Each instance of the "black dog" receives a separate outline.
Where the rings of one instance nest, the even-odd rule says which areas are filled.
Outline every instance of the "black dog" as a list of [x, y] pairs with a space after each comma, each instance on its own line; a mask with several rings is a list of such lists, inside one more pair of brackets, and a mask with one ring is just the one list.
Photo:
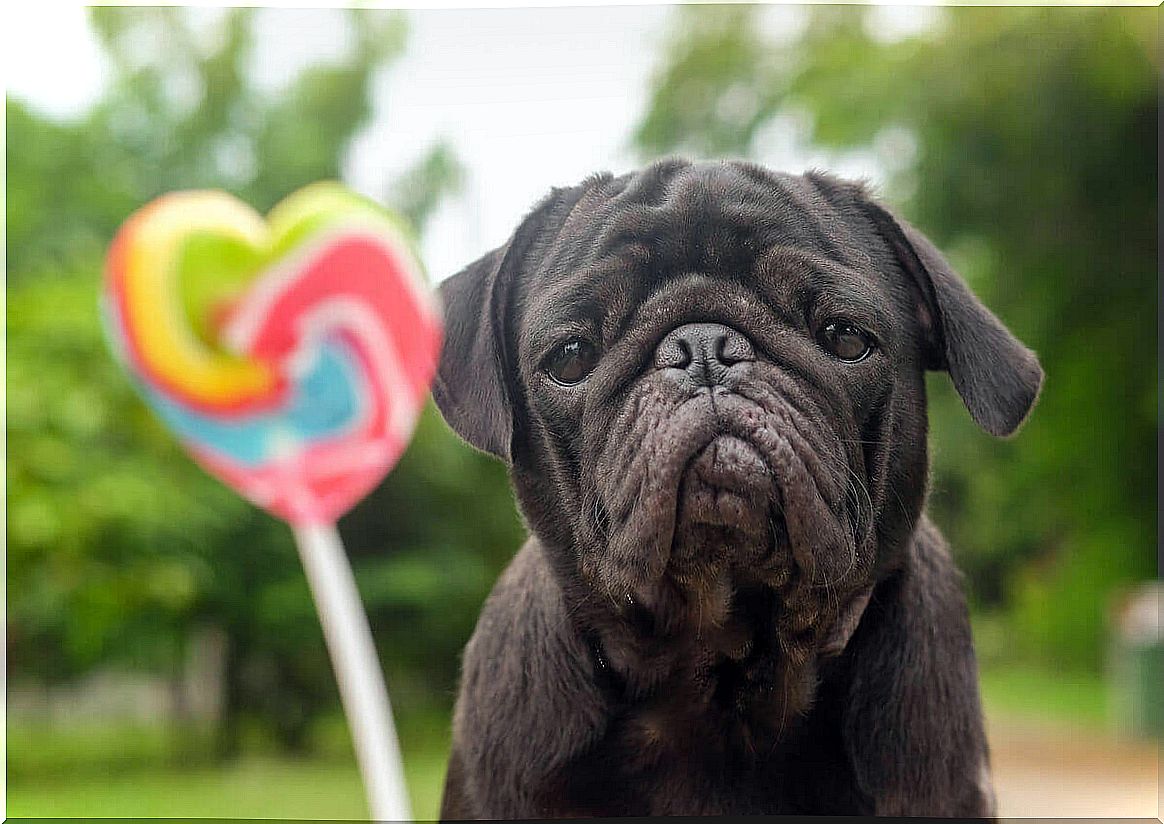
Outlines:
[[552, 193], [524, 220], [510, 241], [442, 284], [448, 331], [434, 395], [449, 424], [468, 442], [505, 460], [532, 536], [495, 586], [466, 650], [442, 815], [447, 818], [790, 813], [990, 815], [993, 803], [969, 626], [956, 570], [940, 535], [922, 513], [927, 480], [925, 369], [946, 369], [976, 422], [996, 436], [1012, 433], [1031, 408], [1043, 379], [1037, 360], [974, 297], [930, 242], [871, 200], [862, 187], [821, 174], [784, 176], [747, 163], [689, 163], [672, 159], [617, 179], [606, 174]]

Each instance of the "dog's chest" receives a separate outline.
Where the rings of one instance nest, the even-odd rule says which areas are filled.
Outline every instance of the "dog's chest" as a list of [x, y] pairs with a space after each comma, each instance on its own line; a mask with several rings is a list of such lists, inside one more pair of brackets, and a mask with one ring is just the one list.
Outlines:
[[837, 735], [811, 716], [786, 717], [781, 728], [771, 728], [768, 723], [776, 719], [730, 718], [718, 709], [700, 714], [676, 701], [652, 701], [620, 714], [601, 743], [568, 768], [561, 796], [575, 812], [588, 815], [738, 815], [822, 812], [851, 812], [864, 806]]
[[714, 665], [693, 667], [676, 672], [646, 698], [635, 701], [622, 700], [601, 740], [562, 772], [553, 793], [573, 815], [621, 815], [764, 814], [854, 810], [863, 808], [836, 730], [825, 713], [811, 712], [788, 692], [799, 682], [774, 656], [736, 660], [719, 658]]

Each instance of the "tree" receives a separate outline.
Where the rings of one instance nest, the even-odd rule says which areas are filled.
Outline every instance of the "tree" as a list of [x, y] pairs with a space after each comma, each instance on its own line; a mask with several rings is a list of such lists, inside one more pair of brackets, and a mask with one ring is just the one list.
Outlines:
[[[96, 303], [104, 250], [119, 224], [136, 208], [166, 190], [195, 187], [228, 189], [263, 210], [305, 183], [338, 176], [348, 141], [369, 119], [371, 79], [400, 53], [407, 33], [400, 13], [350, 11], [355, 46], [338, 64], [308, 67], [279, 95], [255, 89], [245, 69], [254, 30], [252, 10], [227, 10], [209, 37], [200, 36], [182, 9], [98, 8], [91, 17], [115, 71], [107, 95], [75, 123], [48, 120], [16, 100], [8, 99], [8, 475], [9, 665], [13, 678], [68, 679], [110, 662], [176, 673], [192, 631], [205, 623], [227, 634], [226, 710], [219, 738], [222, 753], [237, 752], [244, 720], [257, 717], [289, 748], [305, 748], [312, 719], [337, 706], [337, 693], [314, 609], [288, 530], [200, 471], [134, 393], [103, 343]], [[357, 574], [395, 684], [411, 685], [397, 707], [448, 703], [459, 648], [491, 578], [486, 563], [501, 564], [500, 547], [516, 546], [516, 517], [498, 494], [474, 496], [478, 486], [505, 492], [502, 472], [482, 456], [466, 455], [429, 409], [412, 450], [374, 501], [342, 524], [357, 556]], [[459, 180], [460, 168], [449, 147], [438, 144], [383, 195], [419, 226]], [[470, 516], [452, 526], [432, 516], [456, 506]]]
[[764, 160], [764, 131], [780, 120], [805, 123], [809, 140], [836, 153], [859, 150], [877, 156], [890, 173], [887, 192], [900, 210], [934, 239], [983, 298], [1040, 356], [1048, 375], [1034, 418], [1014, 441], [997, 442], [976, 431], [941, 375], [930, 381], [934, 465], [931, 509], [957, 549], [979, 608], [1005, 613], [1012, 654], [1026, 654], [1054, 664], [1096, 669], [1102, 664], [1104, 621], [1115, 589], [1154, 573], [1157, 400], [1155, 300], [1158, 77], [1155, 11], [1145, 9], [951, 8], [936, 27], [897, 41], [876, 37], [868, 9], [816, 8], [802, 36], [789, 45], [776, 44], [755, 6], [682, 8], [635, 140], [645, 155], [680, 150], [706, 156], [737, 154]]

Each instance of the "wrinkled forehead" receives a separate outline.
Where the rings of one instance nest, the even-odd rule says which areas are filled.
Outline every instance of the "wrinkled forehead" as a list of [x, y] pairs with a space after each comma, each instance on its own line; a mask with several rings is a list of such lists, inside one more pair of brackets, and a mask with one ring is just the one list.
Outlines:
[[775, 173], [749, 164], [661, 164], [635, 174], [597, 181], [580, 199], [535, 271], [527, 273], [524, 303], [528, 310], [548, 318], [566, 306], [574, 313], [621, 303], [637, 304], [670, 279], [696, 273], [713, 278], [731, 279], [776, 299], [823, 287], [851, 291], [874, 301], [880, 292], [865, 238], [859, 236], [853, 220], [832, 203], [809, 178]]

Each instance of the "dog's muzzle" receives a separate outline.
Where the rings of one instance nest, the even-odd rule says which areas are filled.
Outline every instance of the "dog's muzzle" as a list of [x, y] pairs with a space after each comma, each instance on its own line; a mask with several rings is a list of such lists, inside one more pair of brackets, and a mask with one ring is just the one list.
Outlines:
[[[682, 476], [677, 502], [675, 543], [671, 561], [679, 563], [709, 560], [699, 556], [708, 545], [762, 545], [771, 550], [773, 476], [758, 449], [742, 437], [725, 433], [717, 435], [690, 458]], [[713, 408], [717, 397], [729, 392], [740, 371], [755, 358], [750, 340], [738, 330], [720, 323], [689, 323], [673, 329], [661, 341], [654, 354], [654, 367], [692, 395], [710, 394]]]
[[759, 533], [763, 526], [760, 515], [766, 510], [772, 487], [771, 475], [761, 455], [750, 443], [730, 435], [721, 435], [703, 448], [690, 462], [681, 482], [679, 521], [740, 530], [746, 533]]

